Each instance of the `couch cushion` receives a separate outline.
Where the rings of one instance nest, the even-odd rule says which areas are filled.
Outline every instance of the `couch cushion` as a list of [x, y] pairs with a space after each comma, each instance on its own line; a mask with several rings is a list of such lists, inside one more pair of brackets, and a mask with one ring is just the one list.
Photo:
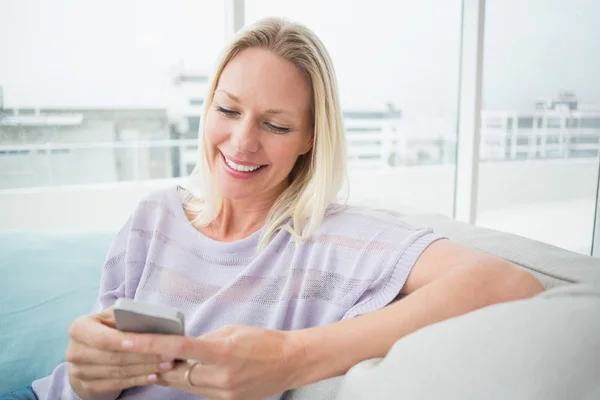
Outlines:
[[501, 232], [456, 221], [443, 216], [432, 214], [423, 214], [421, 215], [403, 215], [402, 219], [414, 224], [432, 227], [438, 233], [448, 237], [452, 240], [502, 258], [528, 269], [532, 274], [536, 276], [546, 288], [550, 288], [571, 283], [583, 283], [600, 284], [600, 259], [576, 253], [547, 244], [513, 234]]
[[102, 264], [114, 233], [64, 234], [59, 235], [16, 232], [0, 232], [0, 291], [2, 298], [0, 309], [0, 394], [30, 384], [33, 380], [49, 374], [63, 359], [68, 339], [68, 328], [75, 318], [90, 311], [97, 295]]
[[339, 386], [344, 376], [339, 376], [333, 378], [327, 379], [289, 391], [284, 395], [282, 400], [334, 400]]
[[494, 305], [442, 322], [426, 327], [399, 340], [384, 359], [369, 360], [358, 364], [349, 371], [342, 382], [337, 400], [443, 399], [448, 400], [479, 399], [538, 399], [551, 400], [600, 398], [600, 319], [597, 314], [600, 307], [600, 287], [569, 285], [547, 291], [532, 299]]

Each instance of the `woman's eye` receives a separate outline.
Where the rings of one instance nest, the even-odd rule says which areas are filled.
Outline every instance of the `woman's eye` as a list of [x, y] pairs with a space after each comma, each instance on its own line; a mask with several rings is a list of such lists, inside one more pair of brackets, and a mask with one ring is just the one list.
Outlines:
[[286, 127], [282, 127], [269, 123], [265, 123], [266, 126], [271, 130], [277, 133], [288, 133], [290, 130], [291, 129]]
[[217, 106], [217, 110], [221, 113], [228, 117], [233, 117], [239, 114], [237, 111], [226, 109], [220, 106]]
[[[264, 122], [266, 127], [273, 132], [282, 134], [290, 132], [291, 130], [290, 128], [279, 126], [268, 122]], [[234, 118], [240, 115], [238, 111], [227, 109], [220, 106], [216, 106], [216, 110], [228, 118]]]

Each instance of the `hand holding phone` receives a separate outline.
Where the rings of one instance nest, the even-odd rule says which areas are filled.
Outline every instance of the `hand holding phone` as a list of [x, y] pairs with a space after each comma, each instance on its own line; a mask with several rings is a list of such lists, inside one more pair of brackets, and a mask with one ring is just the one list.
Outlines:
[[69, 329], [69, 343], [64, 356], [68, 362], [68, 377], [69, 383], [74, 392], [84, 399], [105, 397], [115, 399], [121, 391], [134, 387], [157, 383], [158, 376], [166, 371], [173, 369], [173, 364], [159, 355], [152, 355], [136, 353], [124, 353], [118, 348], [122, 344], [123, 334], [114, 329], [117, 322], [123, 330], [153, 331], [163, 333], [176, 333], [183, 332], [183, 326], [180, 318], [174, 325], [170, 321], [165, 329], [162, 319], [156, 325], [154, 317], [150, 315], [150, 323], [143, 322], [148, 315], [144, 312], [140, 323], [140, 314], [136, 313], [133, 320], [129, 310], [125, 312], [120, 304], [117, 312], [110, 308], [98, 313], [82, 315], [73, 322]]
[[124, 332], [147, 333], [162, 334], [185, 335], [184, 313], [174, 308], [162, 305], [145, 303], [140, 301], [126, 298], [120, 298], [115, 303], [113, 308], [117, 329]]

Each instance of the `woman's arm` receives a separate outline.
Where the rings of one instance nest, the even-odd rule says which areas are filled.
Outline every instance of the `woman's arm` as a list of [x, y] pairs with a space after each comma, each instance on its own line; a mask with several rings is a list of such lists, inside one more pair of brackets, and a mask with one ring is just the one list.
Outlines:
[[342, 374], [359, 362], [367, 359], [385, 356], [397, 340], [421, 328], [492, 304], [531, 297], [543, 291], [543, 287], [532, 275], [504, 260], [471, 250], [447, 240], [440, 240], [430, 245], [418, 259], [400, 294], [408, 296], [378, 311], [326, 326], [306, 329], [292, 332], [301, 343], [305, 353], [300, 361], [306, 374], [298, 374], [300, 380], [293, 386], [298, 387]]
[[171, 335], [127, 334], [122, 349], [139, 353], [160, 355], [174, 359], [200, 360], [191, 372], [188, 363], [181, 363], [171, 371], [160, 374], [159, 384], [211, 398], [258, 399], [325, 379], [343, 374], [360, 361], [385, 355], [398, 339], [423, 327], [491, 304], [530, 297], [542, 291], [543, 287], [532, 276], [508, 262], [470, 250], [445, 240], [439, 240], [429, 246], [415, 264], [400, 294], [409, 296], [378, 311], [325, 326], [294, 331], [281, 331], [245, 326], [227, 326], [198, 338]]

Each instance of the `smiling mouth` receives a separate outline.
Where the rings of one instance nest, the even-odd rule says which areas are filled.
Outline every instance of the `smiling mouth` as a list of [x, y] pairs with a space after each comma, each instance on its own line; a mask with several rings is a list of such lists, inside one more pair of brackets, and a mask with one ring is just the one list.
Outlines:
[[254, 172], [266, 166], [267, 165], [259, 165], [253, 166], [243, 165], [237, 164], [231, 160], [229, 160], [226, 156], [222, 154], [222, 156], [228, 166], [233, 170], [239, 172], [245, 172], [247, 173]]

